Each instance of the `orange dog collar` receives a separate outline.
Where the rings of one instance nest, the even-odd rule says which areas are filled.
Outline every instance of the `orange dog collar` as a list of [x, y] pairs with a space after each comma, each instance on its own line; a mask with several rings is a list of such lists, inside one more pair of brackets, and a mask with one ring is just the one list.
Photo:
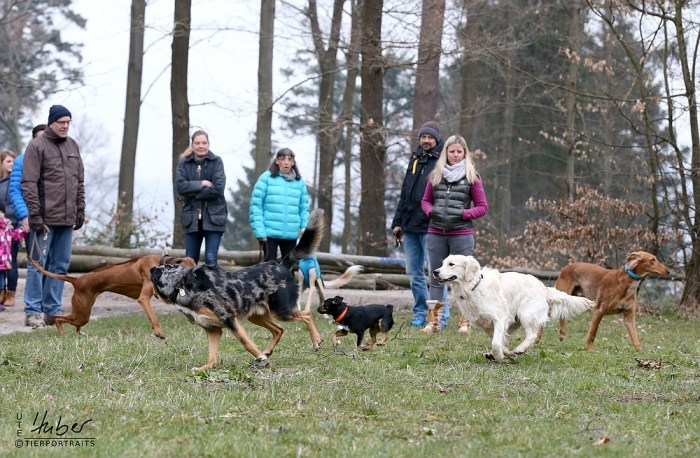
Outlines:
[[336, 322], [340, 322], [343, 319], [347, 312], [349, 308], [350, 307], [346, 305], [346, 307], [342, 313], [335, 319]]

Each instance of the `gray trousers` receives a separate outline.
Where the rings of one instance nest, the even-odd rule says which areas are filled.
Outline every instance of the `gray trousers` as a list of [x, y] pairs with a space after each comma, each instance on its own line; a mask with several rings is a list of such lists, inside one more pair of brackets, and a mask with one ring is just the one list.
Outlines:
[[[444, 259], [449, 255], [463, 255], [468, 256], [473, 254], [475, 246], [475, 239], [473, 234], [459, 235], [444, 235], [428, 233], [427, 245], [429, 256], [429, 264], [431, 269], [436, 269], [442, 266]], [[431, 300], [436, 300], [443, 302], [445, 298], [445, 286], [438, 283], [430, 271], [430, 280], [429, 295]]]

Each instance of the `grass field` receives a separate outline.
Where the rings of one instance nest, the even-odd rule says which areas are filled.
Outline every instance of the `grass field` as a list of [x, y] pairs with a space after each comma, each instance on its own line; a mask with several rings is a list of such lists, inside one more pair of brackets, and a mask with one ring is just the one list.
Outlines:
[[[143, 315], [91, 321], [84, 337], [71, 332], [62, 338], [52, 329], [0, 337], [0, 454], [7, 456], [88, 456], [117, 457], [168, 456], [254, 457], [305, 456], [342, 457], [346, 456], [437, 457], [700, 456], [700, 323], [662, 315], [639, 317], [640, 336], [645, 353], [635, 352], [618, 317], [605, 317], [598, 334], [596, 354], [583, 350], [589, 315], [570, 321], [569, 339], [559, 343], [554, 326], [547, 327], [543, 341], [513, 363], [495, 364], [482, 357], [491, 344], [479, 328], [466, 335], [457, 335], [455, 318], [446, 331], [430, 336], [408, 327], [409, 313], [398, 312], [389, 343], [370, 352], [355, 352], [353, 338], [347, 336], [334, 353], [327, 337], [320, 352], [312, 352], [308, 332], [299, 324], [284, 324], [286, 332], [268, 368], [251, 368], [251, 357], [229, 333], [222, 342], [219, 367], [206, 373], [190, 371], [207, 360], [206, 335], [178, 314], [162, 315], [161, 323], [168, 337], [164, 342], [153, 337]], [[266, 331], [247, 325], [259, 345], [267, 338]], [[316, 322], [325, 338], [334, 328], [320, 316]]]

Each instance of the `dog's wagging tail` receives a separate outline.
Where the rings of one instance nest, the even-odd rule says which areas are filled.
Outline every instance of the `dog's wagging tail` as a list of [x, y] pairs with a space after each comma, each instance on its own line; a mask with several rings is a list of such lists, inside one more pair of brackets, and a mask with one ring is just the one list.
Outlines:
[[[298, 260], [313, 255], [320, 243], [325, 227], [322, 210], [315, 210], [311, 216], [308, 225], [294, 250], [279, 264], [273, 261], [258, 264], [229, 273], [216, 267], [202, 265], [194, 268], [184, 268], [161, 265], [151, 269], [151, 279], [156, 294], [161, 298], [178, 306], [179, 310], [193, 323], [203, 328], [207, 334], [209, 346], [209, 357], [202, 369], [208, 369], [215, 366], [219, 342], [224, 328], [228, 328], [260, 365], [265, 365], [284, 332], [283, 328], [276, 324], [273, 319], [284, 321], [302, 321], [308, 326], [314, 350], [319, 348], [321, 339], [309, 311], [301, 311], [298, 306], [299, 288], [289, 268]], [[272, 336], [266, 348], [262, 351], [257, 347], [241, 324], [242, 319], [270, 330]]]

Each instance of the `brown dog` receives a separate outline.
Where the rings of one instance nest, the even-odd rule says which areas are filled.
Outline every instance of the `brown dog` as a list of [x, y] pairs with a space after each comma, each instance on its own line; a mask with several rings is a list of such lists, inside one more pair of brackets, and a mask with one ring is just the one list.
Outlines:
[[161, 339], [165, 338], [151, 304], [153, 289], [150, 272], [151, 268], [163, 264], [170, 264], [193, 267], [197, 264], [190, 257], [178, 258], [165, 255], [147, 255], [121, 263], [98, 268], [79, 277], [52, 273], [44, 269], [31, 256], [29, 259], [36, 269], [46, 276], [71, 283], [75, 289], [71, 300], [72, 306], [70, 315], [57, 315], [53, 317], [58, 331], [61, 335], [65, 334], [63, 327], [64, 322], [74, 325], [77, 332], [89, 322], [91, 311], [97, 297], [104, 292], [111, 292], [129, 297], [138, 301], [152, 324], [155, 335]]
[[[592, 352], [594, 348], [594, 342], [601, 319], [604, 315], [622, 313], [624, 322], [634, 346], [638, 351], [642, 351], [636, 328], [637, 290], [642, 279], [650, 274], [665, 275], [669, 274], [669, 269], [650, 253], [640, 251], [629, 254], [624, 266], [616, 270], [608, 269], [588, 263], [574, 263], [563, 268], [554, 287], [568, 294], [583, 296], [596, 302], [587, 338], [587, 349]], [[567, 331], [567, 320], [561, 319], [559, 337], [562, 341]]]

